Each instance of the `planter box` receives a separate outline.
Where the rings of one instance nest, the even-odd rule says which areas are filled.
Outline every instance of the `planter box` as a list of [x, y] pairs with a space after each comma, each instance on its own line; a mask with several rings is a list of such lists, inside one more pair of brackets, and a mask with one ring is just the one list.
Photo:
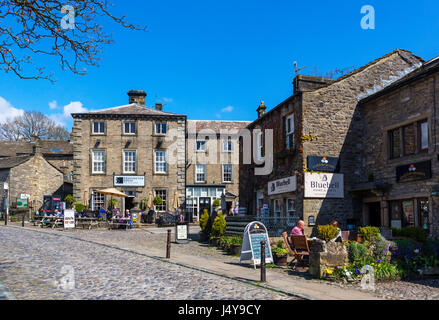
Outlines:
[[348, 263], [348, 253], [346, 248], [344, 244], [339, 242], [326, 242], [322, 240], [313, 241], [310, 248], [309, 263], [309, 274], [314, 277], [319, 278], [323, 277], [327, 268], [334, 268]]
[[212, 238], [210, 241], [211, 245], [218, 247], [220, 244], [220, 238]]
[[439, 275], [439, 267], [429, 267], [431, 268], [424, 269], [422, 270], [422, 274], [425, 275]]
[[233, 255], [237, 255], [241, 253], [242, 246], [240, 245], [233, 244], [235, 245], [230, 245], [229, 250], [228, 248], [229, 253]]
[[287, 265], [287, 261], [288, 255], [281, 257], [279, 257], [275, 255], [273, 255], [273, 261], [275, 265], [280, 266], [285, 266]]

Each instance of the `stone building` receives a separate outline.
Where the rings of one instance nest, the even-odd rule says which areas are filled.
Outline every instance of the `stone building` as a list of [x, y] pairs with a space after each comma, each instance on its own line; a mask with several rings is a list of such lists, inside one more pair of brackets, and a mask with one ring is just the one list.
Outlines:
[[154, 208], [159, 212], [171, 211], [176, 203], [181, 208], [185, 201], [185, 146], [186, 116], [163, 111], [162, 104], [156, 104], [155, 108], [145, 107], [145, 99], [146, 93], [142, 91], [128, 91], [130, 104], [91, 112], [71, 114], [74, 120], [72, 136], [74, 159], [74, 190], [73, 194], [76, 200], [89, 204], [92, 210], [97, 210], [102, 207], [108, 208], [111, 197], [100, 194], [97, 190], [114, 187], [128, 195], [124, 200], [117, 199], [119, 208], [128, 209], [139, 206], [143, 199], [148, 200], [150, 191], [154, 196], [160, 196], [163, 200], [163, 204]]
[[359, 108], [363, 123], [363, 132], [364, 168], [362, 178], [357, 185], [352, 186], [352, 192], [362, 198], [362, 224], [397, 228], [409, 226], [420, 226], [430, 231], [434, 236], [439, 236], [439, 180], [438, 133], [439, 71], [439, 57], [426, 63], [409, 74], [378, 91], [362, 95]]
[[263, 131], [254, 147], [261, 158], [269, 159], [265, 152], [270, 149], [265, 140], [266, 129], [273, 129], [273, 170], [270, 174], [255, 176], [256, 163], [241, 164], [240, 201], [252, 215], [266, 213], [275, 219], [287, 218], [283, 221], [295, 221], [299, 218], [304, 219], [307, 226], [306, 231], [309, 235], [316, 224], [326, 224], [334, 220], [339, 221], [343, 229], [349, 224], [359, 224], [362, 210], [361, 198], [348, 191], [364, 177], [362, 152], [364, 147], [362, 142], [363, 124], [358, 108], [359, 96], [365, 93], [385, 81], [391, 81], [417, 67], [424, 61], [406, 50], [396, 50], [354, 71], [335, 80], [299, 75], [294, 80], [294, 94], [268, 112], [263, 102], [258, 108], [258, 118], [247, 127], [252, 130], [259, 129]]
[[247, 126], [251, 122], [239, 121], [234, 121], [188, 120], [187, 125], [187, 144], [186, 151], [187, 155], [186, 178], [186, 207], [192, 214], [194, 220], [198, 220], [201, 213], [206, 209], [210, 212], [214, 199], [220, 200], [223, 193], [226, 198], [227, 213], [234, 203], [234, 205], [239, 205], [239, 145], [238, 140], [240, 131]]
[[[7, 191], [3, 183], [7, 183], [9, 188], [9, 206], [16, 207], [17, 199], [27, 194], [28, 200], [28, 206], [36, 210], [40, 208], [43, 204], [43, 196], [48, 195], [58, 196], [62, 199], [68, 194], [72, 193], [72, 182], [66, 181], [64, 172], [53, 164], [46, 158], [44, 153], [46, 150], [40, 146], [38, 140], [32, 147], [32, 151], [28, 150], [21, 155], [12, 155], [13, 152], [12, 147], [9, 151], [10, 156], [0, 158], [0, 193], [3, 212], [5, 209], [5, 199], [7, 196]], [[22, 151], [24, 148], [17, 148]], [[2, 150], [4, 155], [6, 150]], [[48, 145], [44, 143], [41, 145]]]

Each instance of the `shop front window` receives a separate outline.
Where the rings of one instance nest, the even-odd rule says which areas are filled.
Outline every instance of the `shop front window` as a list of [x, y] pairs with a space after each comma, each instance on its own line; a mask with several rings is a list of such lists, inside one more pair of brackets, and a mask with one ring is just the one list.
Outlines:
[[[428, 199], [405, 199], [403, 200], [390, 201], [389, 213], [390, 219], [390, 227], [399, 229], [400, 228], [420, 226], [424, 228], [424, 229], [428, 229]], [[417, 200], [417, 207], [415, 205]]]
[[281, 209], [281, 204], [279, 199], [275, 199], [274, 201], [273, 199], [273, 216], [276, 223], [279, 217], [280, 217]]
[[286, 199], [285, 201], [286, 217], [288, 222], [292, 222], [291, 221], [295, 213], [295, 201], [292, 199]]

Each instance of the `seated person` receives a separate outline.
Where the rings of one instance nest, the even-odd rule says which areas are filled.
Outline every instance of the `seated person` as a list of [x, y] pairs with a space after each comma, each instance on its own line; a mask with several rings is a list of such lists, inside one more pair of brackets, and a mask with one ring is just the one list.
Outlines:
[[334, 242], [342, 242], [343, 240], [342, 241], [342, 236], [341, 229], [339, 227], [339, 223], [336, 221], [332, 221], [330, 224], [337, 228], [338, 232], [335, 238], [334, 238], [329, 241]]
[[305, 226], [305, 222], [303, 220], [299, 220], [297, 223], [297, 224], [292, 230], [288, 239], [290, 246], [293, 250], [293, 245], [291, 240], [291, 236], [294, 235], [304, 235], [303, 230]]

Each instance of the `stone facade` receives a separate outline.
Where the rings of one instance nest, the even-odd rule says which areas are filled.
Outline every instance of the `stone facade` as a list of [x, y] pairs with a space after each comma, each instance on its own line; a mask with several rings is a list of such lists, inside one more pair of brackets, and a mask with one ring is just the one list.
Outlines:
[[[396, 50], [336, 80], [299, 76], [294, 81], [294, 94], [289, 98], [268, 112], [263, 114], [248, 127], [252, 129], [273, 129], [273, 171], [270, 175], [254, 176], [255, 164], [242, 164], [241, 169], [240, 195], [242, 204], [248, 207], [250, 212], [257, 213], [262, 204], [268, 204], [272, 216], [275, 202], [280, 206], [279, 214], [284, 217], [287, 213], [286, 206], [289, 200], [295, 202], [294, 215], [303, 219], [308, 223], [313, 216], [315, 224], [326, 224], [334, 220], [338, 220], [342, 228], [346, 227], [348, 221], [358, 221], [361, 214], [361, 198], [349, 192], [350, 186], [358, 183], [364, 176], [362, 152], [364, 147], [362, 139], [363, 125], [358, 106], [359, 97], [379, 84], [398, 76], [422, 62], [421, 59], [404, 50]], [[307, 156], [322, 156], [339, 158], [339, 173], [344, 174], [344, 199], [319, 198], [304, 198], [304, 175], [307, 170]], [[268, 182], [291, 176], [295, 176], [297, 180], [297, 191], [273, 196], [268, 195]], [[294, 114], [294, 146], [287, 148], [286, 119]], [[310, 235], [314, 224], [309, 223], [305, 231]], [[310, 135], [319, 138], [311, 140]]]
[[64, 198], [70, 190], [66, 190], [63, 173], [47, 161], [40, 152], [34, 155], [30, 156], [12, 157], [8, 159], [4, 159], [0, 160], [0, 179], [2, 192], [1, 193], [2, 199], [7, 195], [7, 191], [3, 189], [3, 182], [7, 182], [9, 186], [9, 204], [14, 207], [21, 194], [27, 194], [30, 196], [28, 205], [35, 210], [40, 208], [43, 203], [43, 195], [57, 195]]
[[[187, 145], [186, 150], [188, 162], [186, 168], [187, 182], [187, 193], [189, 205], [196, 218], [199, 218], [199, 214], [204, 208], [208, 209], [212, 207], [212, 203], [214, 199], [219, 199], [221, 194], [224, 192], [226, 199], [226, 204], [228, 212], [232, 205], [232, 201], [239, 204], [239, 147], [238, 138], [240, 130], [246, 127], [251, 122], [237, 121], [206, 121], [188, 120], [187, 137]], [[205, 179], [198, 181], [196, 174], [196, 165], [205, 164]], [[230, 137], [231, 151], [224, 150], [223, 142]], [[204, 146], [199, 146], [197, 151], [197, 141], [204, 144]], [[215, 193], [212, 189], [216, 189]]]
[[[163, 198], [163, 192], [166, 192], [166, 205], [156, 209], [160, 211], [173, 210], [176, 194], [179, 200], [179, 207], [183, 207], [185, 202], [185, 164], [186, 160], [185, 149], [186, 116], [161, 111], [133, 103], [128, 105], [89, 113], [73, 114], [74, 122], [72, 133], [72, 137], [74, 149], [74, 196], [76, 200], [87, 203], [91, 202], [92, 210], [102, 206], [109, 207], [110, 196], [93, 198], [93, 194], [96, 190], [114, 187], [114, 175], [144, 177], [145, 185], [136, 187], [128, 186], [116, 187], [122, 191], [135, 197], [118, 203], [121, 209], [138, 207], [142, 199], [148, 200], [150, 192]], [[104, 168], [98, 173], [94, 173], [92, 166], [92, 159], [94, 151], [104, 151]], [[135, 168], [127, 173], [124, 167], [123, 155], [125, 151], [135, 151]], [[166, 170], [156, 170], [156, 152], [166, 152]], [[105, 130], [100, 135], [93, 132], [95, 122], [104, 123]], [[135, 133], [125, 134], [125, 123], [135, 123]], [[131, 101], [142, 101], [142, 96], [137, 98], [133, 96], [139, 91], [130, 91], [129, 96]], [[166, 133], [157, 132], [156, 125], [166, 123]]]
[[[405, 77], [380, 91], [361, 100], [360, 113], [364, 123], [362, 135], [364, 137], [363, 152], [364, 157], [362, 179], [363, 185], [357, 186], [357, 193], [363, 198], [362, 217], [364, 224], [373, 224], [386, 227], [413, 226], [420, 226], [430, 230], [433, 235], [439, 236], [439, 209], [438, 205], [439, 163], [437, 159], [438, 123], [437, 109], [439, 98], [439, 58], [425, 64]], [[404, 166], [409, 168], [397, 175], [397, 170]]]

